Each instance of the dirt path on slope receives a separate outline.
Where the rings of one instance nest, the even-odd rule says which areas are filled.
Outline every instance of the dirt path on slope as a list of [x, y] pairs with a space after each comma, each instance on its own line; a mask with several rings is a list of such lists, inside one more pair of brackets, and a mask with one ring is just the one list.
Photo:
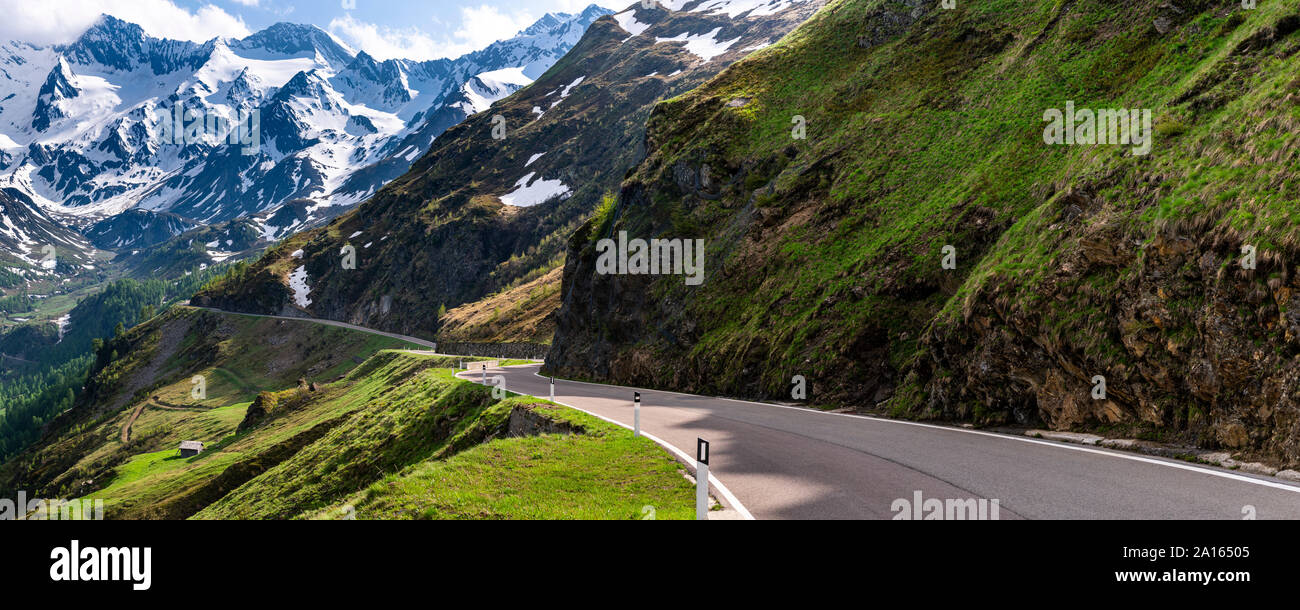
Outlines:
[[[182, 323], [167, 325], [161, 331], [161, 337], [157, 351], [141, 371], [133, 375], [127, 387], [118, 394], [117, 398], [109, 412], [117, 412], [126, 407], [129, 400], [141, 390], [152, 385], [163, 365], [174, 355], [183, 339], [193, 324], [187, 320]], [[151, 402], [147, 400], [135, 409], [123, 428], [120, 436], [122, 443], [129, 443], [131, 435], [131, 427]]]
[[121, 430], [121, 442], [124, 444], [130, 443], [131, 429], [133, 425], [148, 405], [148, 403], [144, 403], [137, 407]]
[[130, 439], [132, 426], [147, 408], [176, 412], [181, 412], [200, 413], [212, 410], [213, 409], [195, 407], [191, 408], [177, 407], [173, 407], [160, 404], [151, 401], [147, 401], [135, 409], [131, 416], [122, 429], [121, 434], [121, 443], [129, 443]]
[[186, 319], [183, 323], [169, 324], [162, 329], [158, 349], [154, 355], [141, 371], [133, 375], [127, 387], [118, 393], [118, 398], [109, 410], [113, 412], [120, 411], [128, 405], [128, 401], [140, 391], [153, 384], [163, 365], [173, 356], [193, 324]]

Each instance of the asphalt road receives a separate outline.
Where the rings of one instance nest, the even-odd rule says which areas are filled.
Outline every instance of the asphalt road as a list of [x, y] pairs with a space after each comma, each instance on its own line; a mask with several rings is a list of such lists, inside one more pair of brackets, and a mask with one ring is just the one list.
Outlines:
[[[642, 430], [693, 456], [697, 437], [712, 442], [711, 472], [756, 519], [891, 519], [899, 514], [892, 509], [898, 499], [913, 502], [918, 491], [924, 500], [998, 499], [1001, 519], [1242, 519], [1248, 511], [1260, 519], [1300, 519], [1300, 487], [1274, 479], [1129, 453], [963, 429], [821, 412], [811, 410], [642, 389]], [[632, 389], [557, 380], [556, 401], [629, 426], [633, 422]], [[508, 391], [548, 398], [549, 380], [537, 376], [540, 365], [489, 369], [488, 374], [505, 376]]]
[[409, 336], [375, 330], [348, 323], [331, 320], [310, 318], [273, 315], [252, 314], [226, 311], [213, 308], [189, 306], [195, 309], [228, 315], [273, 319], [298, 322], [306, 322], [348, 329], [407, 342], [424, 347], [434, 348], [436, 344], [427, 340]]
[[[694, 455], [697, 437], [712, 442], [711, 478], [721, 484], [720, 499], [734, 509], [758, 519], [893, 519], [897, 500], [923, 500], [998, 500], [1000, 519], [1241, 519], [1249, 513], [1260, 519], [1300, 519], [1300, 486], [1275, 479], [1137, 454], [957, 428], [839, 414], [742, 401], [557, 380], [556, 401], [628, 426], [633, 422], [632, 392], [642, 392], [642, 429], [681, 455]], [[508, 391], [545, 398], [549, 396], [549, 380], [537, 376], [540, 365], [489, 369], [487, 374], [505, 376]], [[283, 318], [325, 324], [381, 335], [431, 347], [428, 341], [327, 320]], [[480, 373], [461, 375], [477, 382]]]

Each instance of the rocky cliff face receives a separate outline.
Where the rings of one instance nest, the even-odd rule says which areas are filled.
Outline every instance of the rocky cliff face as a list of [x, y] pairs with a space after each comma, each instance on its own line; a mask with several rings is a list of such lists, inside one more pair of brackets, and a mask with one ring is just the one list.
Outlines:
[[[1036, 286], [1038, 300], [1029, 300], [1013, 277], [994, 276], [951, 318], [936, 324], [923, 336], [924, 355], [910, 374], [923, 388], [915, 413], [944, 418], [974, 419], [986, 423], [1034, 423], [1037, 419], [1058, 430], [1100, 427], [1151, 429], [1164, 438], [1284, 460], [1293, 467], [1300, 459], [1300, 376], [1295, 359], [1300, 350], [1293, 254], [1270, 253], [1258, 259], [1255, 270], [1242, 268], [1245, 237], [1226, 226], [1169, 226], [1152, 234], [1132, 231], [1105, 217], [1102, 201], [1076, 193], [1063, 198], [1053, 211], [1063, 225], [1078, 227], [1084, 234], [1048, 268], [1046, 280]], [[1099, 377], [1105, 379], [1105, 398], [1095, 392]], [[1106, 278], [1105, 290], [1097, 288], [1097, 278]]]
[[[1240, 3], [1193, 0], [1123, 7], [1100, 1], [1003, 3], [938, 11], [922, 2], [835, 1], [784, 43], [756, 54], [688, 95], [658, 105], [647, 129], [647, 159], [631, 172], [610, 212], [589, 222], [571, 240], [550, 368], [561, 376], [789, 401], [795, 376], [808, 380], [811, 402], [910, 417], [1092, 429], [1225, 448], [1293, 466], [1300, 462], [1296, 353], [1296, 178], [1295, 108], [1300, 96], [1296, 7], [1242, 10]], [[627, 231], [631, 237], [705, 239], [707, 280], [693, 288], [676, 276], [601, 274], [597, 241]], [[1044, 137], [1051, 111], [1076, 108], [1151, 112], [1151, 149], [1079, 136], [1079, 145], [1058, 145]]]

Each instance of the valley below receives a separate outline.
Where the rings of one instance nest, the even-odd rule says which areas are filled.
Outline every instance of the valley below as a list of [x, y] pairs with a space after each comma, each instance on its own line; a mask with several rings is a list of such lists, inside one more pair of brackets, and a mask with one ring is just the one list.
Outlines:
[[[693, 490], [678, 464], [648, 441], [585, 414], [530, 397], [497, 397], [491, 388], [455, 379], [453, 372], [463, 358], [422, 354], [420, 346], [376, 334], [300, 321], [250, 317], [179, 308], [124, 335], [110, 347], [134, 356], [102, 365], [92, 377], [93, 408], [72, 408], [51, 425], [51, 435], [61, 438], [0, 467], [0, 492], [26, 491], [36, 497], [103, 500], [107, 519], [467, 519], [641, 518], [643, 507], [652, 506], [660, 519], [693, 518]], [[183, 441], [203, 442], [205, 450], [185, 458], [176, 448]]]

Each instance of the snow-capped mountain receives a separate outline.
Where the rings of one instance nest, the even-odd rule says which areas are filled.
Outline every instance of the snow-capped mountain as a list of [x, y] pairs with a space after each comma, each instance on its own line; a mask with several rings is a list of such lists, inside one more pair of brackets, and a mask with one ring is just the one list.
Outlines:
[[40, 208], [32, 199], [16, 189], [0, 187], [0, 269], [28, 280], [33, 280], [71, 274], [91, 262], [94, 249], [83, 237]]
[[168, 240], [177, 235], [197, 227], [194, 223], [175, 214], [153, 212], [141, 209], [132, 209], [97, 222], [85, 230], [84, 234], [96, 248], [107, 250], [116, 250], [140, 244], [157, 244]]
[[265, 239], [276, 239], [345, 211], [409, 168], [443, 131], [533, 81], [568, 51], [593, 21], [613, 12], [593, 5], [579, 14], [550, 14], [517, 36], [459, 58], [429, 61], [377, 60], [313, 26], [280, 23], [240, 40], [216, 39], [202, 44], [153, 38], [138, 26], [107, 15], [71, 45], [40, 46], [19, 42], [0, 43], [0, 186], [24, 195], [50, 217], [80, 229], [99, 247], [121, 250], [156, 244], [199, 226], [257, 215]]

